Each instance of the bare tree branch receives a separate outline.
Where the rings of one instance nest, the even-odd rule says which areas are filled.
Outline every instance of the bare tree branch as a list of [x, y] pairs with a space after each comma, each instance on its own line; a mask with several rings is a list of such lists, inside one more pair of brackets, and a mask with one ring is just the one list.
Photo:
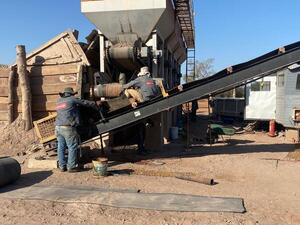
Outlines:
[[196, 79], [200, 79], [208, 77], [214, 74], [215, 72], [213, 68], [214, 59], [212, 58], [210, 58], [203, 61], [200, 61], [196, 60], [195, 69], [195, 74]]
[[[214, 68], [214, 64], [213, 66], [214, 60], [213, 58], [210, 58], [202, 61], [196, 60], [195, 65], [195, 80], [202, 79], [210, 76], [214, 74], [215, 73]], [[187, 82], [191, 82], [192, 81], [194, 76], [193, 72], [190, 72], [187, 78], [188, 78], [187, 81], [185, 77], [185, 79]]]

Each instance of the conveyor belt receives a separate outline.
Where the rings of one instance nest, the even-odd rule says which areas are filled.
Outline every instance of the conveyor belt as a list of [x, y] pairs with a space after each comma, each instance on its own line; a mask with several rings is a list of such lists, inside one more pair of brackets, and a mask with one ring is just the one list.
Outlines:
[[223, 70], [210, 77], [183, 85], [183, 91], [180, 92], [176, 89], [171, 90], [167, 98], [159, 97], [144, 104], [135, 109], [128, 107], [123, 108], [117, 111], [110, 113], [106, 119], [108, 121], [96, 124], [99, 134], [101, 134], [123, 127], [169, 109], [197, 99], [205, 98], [205, 97], [226, 91], [244, 84], [254, 79], [258, 79], [280, 70], [300, 61], [300, 42], [295, 43], [273, 51], [269, 53], [245, 63], [239, 64]]

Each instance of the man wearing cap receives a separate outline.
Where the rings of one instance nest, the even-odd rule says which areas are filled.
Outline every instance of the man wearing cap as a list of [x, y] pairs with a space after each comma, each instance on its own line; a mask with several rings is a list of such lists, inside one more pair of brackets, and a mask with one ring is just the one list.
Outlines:
[[[152, 78], [148, 67], [142, 67], [140, 70], [136, 79], [124, 85], [123, 86], [124, 93], [127, 97], [131, 103], [133, 108], [136, 108], [138, 103], [142, 103], [143, 102], [148, 101], [153, 98], [160, 94], [160, 90], [158, 86]], [[147, 154], [147, 152], [144, 146], [145, 134], [145, 123], [141, 123], [137, 125], [137, 130], [138, 154], [143, 154], [141, 155]]]
[[159, 88], [151, 77], [151, 75], [148, 67], [142, 67], [139, 73], [138, 72], [138, 77], [134, 80], [124, 85], [123, 86], [124, 93], [130, 101], [134, 109], [137, 105], [137, 103], [141, 103], [149, 100], [155, 97], [159, 94]]
[[[57, 137], [58, 145], [57, 149], [58, 153], [59, 168], [63, 172], [68, 170], [70, 172], [78, 172], [77, 157], [78, 141], [79, 137], [76, 129], [79, 125], [80, 121], [79, 108], [81, 106], [85, 107], [89, 107], [97, 110], [97, 107], [95, 103], [91, 101], [84, 100], [78, 99], [74, 95], [78, 94], [70, 87], [65, 88], [63, 93], [59, 93], [60, 97], [57, 101], [56, 109], [57, 113], [55, 132]], [[68, 148], [68, 160], [66, 163], [65, 154], [65, 149]]]

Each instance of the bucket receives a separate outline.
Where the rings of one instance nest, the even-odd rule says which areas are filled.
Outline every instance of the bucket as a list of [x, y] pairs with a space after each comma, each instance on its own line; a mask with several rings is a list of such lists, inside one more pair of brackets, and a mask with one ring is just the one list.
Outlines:
[[179, 131], [178, 133], [179, 130], [178, 127], [171, 127], [170, 130], [169, 134], [170, 132], [170, 140], [177, 140], [179, 136], [178, 135]]
[[107, 176], [108, 160], [107, 158], [97, 158], [97, 159], [92, 161], [93, 163], [93, 171], [95, 176]]

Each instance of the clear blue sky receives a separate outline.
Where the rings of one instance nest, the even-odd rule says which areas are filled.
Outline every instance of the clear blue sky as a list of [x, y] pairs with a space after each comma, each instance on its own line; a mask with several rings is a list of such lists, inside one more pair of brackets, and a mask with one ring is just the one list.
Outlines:
[[[230, 65], [245, 61], [281, 46], [300, 40], [300, 31], [298, 22], [300, 18], [299, 12], [300, 4], [300, 0], [246, 0], [195, 0], [196, 22], [196, 28], [197, 58], [201, 60], [208, 58], [215, 58], [215, 70], [219, 70]], [[20, 1], [12, 0], [1, 2], [0, 15], [0, 63], [5, 64], [10, 64], [14, 61], [15, 55], [15, 46], [18, 44], [24, 44], [29, 52], [63, 31], [69, 28], [74, 28], [80, 31], [80, 39], [83, 39], [94, 26], [80, 13], [80, 0], [60, 0], [42, 1], [32, 0]]]

